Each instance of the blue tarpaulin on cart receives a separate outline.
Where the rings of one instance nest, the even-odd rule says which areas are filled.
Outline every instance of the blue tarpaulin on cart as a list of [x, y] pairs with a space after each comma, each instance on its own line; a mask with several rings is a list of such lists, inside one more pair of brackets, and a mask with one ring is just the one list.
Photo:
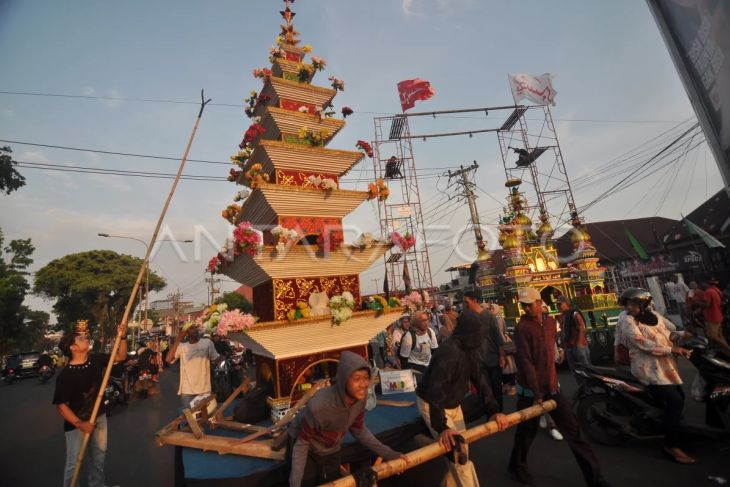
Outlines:
[[[279, 462], [271, 460], [234, 455], [222, 455], [215, 452], [204, 452], [198, 449], [182, 448], [182, 457], [186, 479], [217, 479], [245, 477], [249, 475], [276, 467]], [[398, 428], [418, 420], [419, 416], [417, 408], [415, 405], [406, 407], [379, 406], [372, 410], [366, 412], [366, 426], [376, 435]], [[416, 402], [415, 393], [404, 393], [402, 394], [391, 394], [385, 397], [389, 400]], [[221, 429], [217, 429], [212, 433], [217, 435], [242, 437], [244, 434]], [[345, 438], [345, 444], [356, 440], [348, 433]]]

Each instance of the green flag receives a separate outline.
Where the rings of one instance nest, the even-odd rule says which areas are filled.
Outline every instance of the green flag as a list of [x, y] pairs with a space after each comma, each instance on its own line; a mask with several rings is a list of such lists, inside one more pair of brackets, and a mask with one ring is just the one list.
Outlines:
[[708, 248], [725, 248], [725, 245], [718, 240], [707, 232], [686, 218], [684, 218], [683, 222], [690, 234], [694, 234], [700, 237], [704, 243]]
[[642, 260], [648, 260], [648, 255], [634, 235], [633, 235], [624, 224], [624, 230], [633, 248], [636, 253]]

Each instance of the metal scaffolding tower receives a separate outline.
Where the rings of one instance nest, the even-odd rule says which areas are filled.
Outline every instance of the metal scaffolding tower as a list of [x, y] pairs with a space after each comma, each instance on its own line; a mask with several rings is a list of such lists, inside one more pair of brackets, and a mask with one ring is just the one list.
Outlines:
[[549, 106], [545, 105], [531, 106], [519, 106], [515, 107], [497, 132], [502, 159], [507, 179], [518, 178], [533, 188], [535, 200], [529, 201], [526, 210], [533, 221], [537, 221], [542, 213], [548, 217], [556, 231], [571, 220], [570, 214], [576, 210], [573, 195]]
[[412, 289], [428, 289], [433, 287], [429, 255], [423, 218], [414, 156], [407, 115], [374, 118], [375, 138], [373, 145], [373, 158], [375, 177], [384, 179], [391, 193], [387, 199], [378, 203], [381, 232], [385, 237], [395, 230], [403, 236], [407, 231], [416, 237], [416, 245], [404, 253], [395, 247], [384, 256], [390, 290], [405, 291], [404, 272], [410, 277]]

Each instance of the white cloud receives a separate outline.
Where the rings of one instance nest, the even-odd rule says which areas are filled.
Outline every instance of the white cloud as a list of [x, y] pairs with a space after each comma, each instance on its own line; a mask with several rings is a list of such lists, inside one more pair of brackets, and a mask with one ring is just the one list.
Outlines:
[[412, 11], [413, 3], [414, 5], [415, 0], [402, 0], [402, 10], [406, 17], [410, 17], [412, 16], [419, 15], [418, 14]]
[[31, 163], [48, 163], [49, 159], [43, 153], [35, 151], [25, 151], [18, 154], [17, 160], [19, 161]]

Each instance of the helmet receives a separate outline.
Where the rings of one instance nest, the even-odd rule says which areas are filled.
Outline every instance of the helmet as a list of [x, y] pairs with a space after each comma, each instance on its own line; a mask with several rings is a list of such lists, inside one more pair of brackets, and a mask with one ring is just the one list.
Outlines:
[[622, 306], [626, 306], [629, 301], [633, 301], [641, 306], [642, 311], [646, 310], [649, 305], [652, 301], [652, 296], [650, 292], [644, 289], [640, 288], [629, 288], [622, 292], [619, 298], [619, 304]]

